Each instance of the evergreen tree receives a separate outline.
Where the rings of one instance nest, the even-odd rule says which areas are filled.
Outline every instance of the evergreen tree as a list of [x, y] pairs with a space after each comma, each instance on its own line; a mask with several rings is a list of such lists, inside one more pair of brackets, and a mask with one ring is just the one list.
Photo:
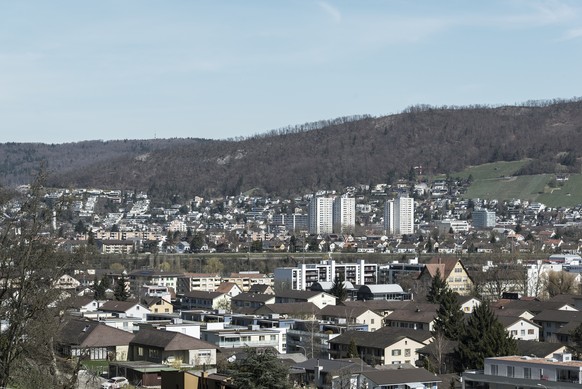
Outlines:
[[351, 339], [348, 348], [347, 357], [350, 358], [356, 358], [358, 357], [358, 353], [357, 346], [354, 340], [355, 339]]
[[343, 278], [336, 276], [329, 292], [330, 294], [335, 296], [337, 301], [338, 302], [342, 302], [346, 300], [347, 296], [347, 290], [344, 284], [343, 279]]
[[458, 301], [456, 293], [446, 286], [443, 291], [434, 326], [435, 331], [441, 331], [447, 339], [455, 341], [459, 340], [463, 332], [464, 314]]
[[115, 288], [114, 293], [115, 300], [120, 301], [126, 301], [129, 297], [129, 293], [126, 288], [127, 281], [125, 276], [126, 275], [122, 273], [121, 277], [118, 280]]
[[245, 389], [288, 389], [291, 387], [287, 380], [288, 372], [288, 368], [277, 357], [274, 351], [267, 349], [263, 351], [259, 351], [254, 348], [247, 348], [245, 357], [238, 360], [232, 365], [232, 376], [236, 388]]
[[94, 293], [94, 299], [99, 300], [104, 300], [106, 296], [106, 289], [103, 285], [103, 281], [99, 282], [95, 276], [93, 287]]
[[489, 357], [517, 355], [517, 346], [516, 342], [505, 330], [503, 326], [494, 315], [488, 304], [483, 303], [474, 310], [467, 322], [457, 350], [458, 359], [461, 365], [457, 367], [462, 371], [466, 369], [482, 369], [484, 364], [484, 358]]
[[571, 343], [569, 347], [573, 352], [577, 358], [579, 360], [582, 355], [582, 324], [579, 324], [574, 330], [570, 332]]
[[432, 282], [428, 293], [426, 297], [428, 302], [438, 304], [440, 304], [442, 296], [444, 291], [447, 286], [446, 281], [442, 277], [439, 269], [437, 267], [436, 273], [432, 280]]

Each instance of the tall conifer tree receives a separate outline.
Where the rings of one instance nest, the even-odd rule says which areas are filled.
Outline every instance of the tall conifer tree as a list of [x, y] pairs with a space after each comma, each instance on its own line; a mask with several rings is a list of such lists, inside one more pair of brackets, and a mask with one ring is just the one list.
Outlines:
[[505, 330], [503, 326], [495, 316], [487, 303], [483, 303], [476, 308], [467, 321], [464, 332], [461, 338], [457, 351], [460, 364], [459, 368], [463, 370], [468, 369], [482, 369], [484, 364], [484, 358], [489, 357], [517, 355], [517, 346], [516, 342]]

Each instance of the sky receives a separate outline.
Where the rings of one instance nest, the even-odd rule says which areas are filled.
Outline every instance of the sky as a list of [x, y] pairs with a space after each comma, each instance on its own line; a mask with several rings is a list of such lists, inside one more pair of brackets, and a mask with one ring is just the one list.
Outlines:
[[356, 114], [390, 115], [416, 104], [445, 105], [502, 105], [557, 98], [582, 97], [582, 1], [573, 0], [490, 0], [486, 1], [446, 0], [273, 1], [115, 0], [84, 1], [74, 0], [9, 0], [0, 2], [0, 143], [13, 142], [63, 143], [90, 140], [173, 138], [203, 138], [222, 139], [250, 136], [283, 127]]

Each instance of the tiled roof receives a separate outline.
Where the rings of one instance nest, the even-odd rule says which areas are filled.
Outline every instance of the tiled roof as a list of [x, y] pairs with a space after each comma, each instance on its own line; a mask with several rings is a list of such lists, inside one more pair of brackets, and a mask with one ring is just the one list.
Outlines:
[[59, 332], [59, 342], [62, 344], [81, 347], [107, 347], [128, 345], [134, 336], [132, 333], [111, 327], [93, 320], [73, 318], [66, 322], [61, 328]]
[[141, 345], [160, 348], [166, 351], [194, 350], [201, 349], [218, 349], [215, 345], [181, 333], [162, 330], [158, 330], [149, 328], [141, 328], [132, 341], [131, 344]]

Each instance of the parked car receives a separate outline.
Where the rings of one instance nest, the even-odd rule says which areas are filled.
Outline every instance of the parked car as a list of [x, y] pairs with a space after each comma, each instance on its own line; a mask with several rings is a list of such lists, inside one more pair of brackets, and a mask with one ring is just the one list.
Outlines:
[[109, 379], [101, 385], [101, 389], [117, 389], [122, 388], [129, 385], [127, 378], [123, 377], [111, 377], [113, 378]]

